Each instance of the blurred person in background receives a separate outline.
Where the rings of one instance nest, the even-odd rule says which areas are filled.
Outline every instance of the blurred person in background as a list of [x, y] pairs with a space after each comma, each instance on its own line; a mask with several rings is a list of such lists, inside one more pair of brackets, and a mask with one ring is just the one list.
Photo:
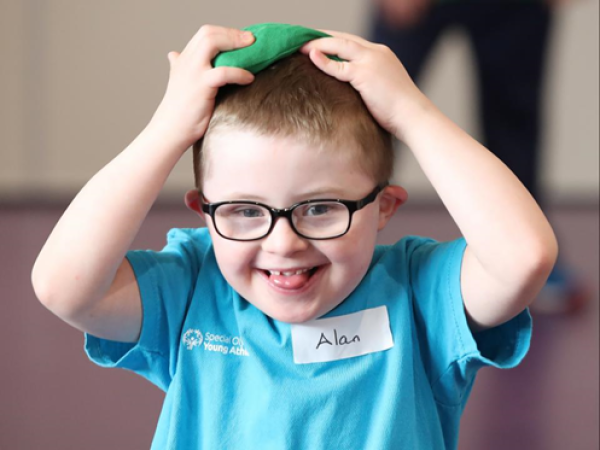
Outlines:
[[[479, 107], [485, 146], [495, 153], [518, 177], [539, 203], [543, 204], [539, 183], [539, 168], [543, 89], [546, 57], [553, 18], [557, 4], [565, 0], [375, 0], [375, 10], [372, 23], [370, 40], [386, 45], [394, 51], [413, 79], [418, 83], [424, 64], [438, 38], [449, 27], [461, 27], [469, 37], [476, 62], [476, 74], [479, 84]], [[534, 311], [544, 313], [567, 313], [580, 310], [590, 297], [590, 292], [586, 285], [559, 259], [545, 287], [532, 307]]]

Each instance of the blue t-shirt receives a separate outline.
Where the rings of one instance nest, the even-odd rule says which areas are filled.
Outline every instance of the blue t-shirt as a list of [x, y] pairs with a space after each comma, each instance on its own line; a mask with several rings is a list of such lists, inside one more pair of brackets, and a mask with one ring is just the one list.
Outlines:
[[352, 449], [373, 450], [396, 449], [453, 449], [457, 448], [459, 421], [478, 369], [484, 366], [514, 367], [528, 351], [532, 321], [527, 310], [502, 326], [472, 335], [467, 324], [460, 289], [460, 267], [466, 243], [464, 239], [443, 243], [419, 237], [405, 237], [393, 246], [378, 246], [367, 274], [352, 294], [324, 317], [338, 317], [378, 307], [386, 307], [394, 346], [389, 349], [334, 361], [303, 364], [294, 364], [291, 325], [271, 319], [238, 295], [224, 279], [217, 265], [207, 229], [172, 229], [168, 234], [168, 243], [162, 251], [132, 251], [127, 254], [139, 284], [143, 308], [143, 322], [139, 343], [131, 344], [105, 340], [86, 334], [85, 350], [90, 358], [100, 366], [125, 368], [142, 375], [167, 393], [152, 445], [152, 449], [263, 449]]

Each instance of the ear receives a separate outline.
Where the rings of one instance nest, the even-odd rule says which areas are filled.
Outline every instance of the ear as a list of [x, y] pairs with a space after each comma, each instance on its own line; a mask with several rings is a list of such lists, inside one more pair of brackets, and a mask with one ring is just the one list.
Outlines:
[[388, 185], [380, 195], [379, 204], [379, 218], [378, 231], [383, 229], [399, 207], [407, 201], [408, 195], [405, 189], [399, 186], [393, 185]]
[[198, 214], [205, 221], [205, 215], [201, 208], [201, 201], [199, 197], [199, 192], [196, 188], [188, 191], [185, 195], [185, 203], [187, 208]]

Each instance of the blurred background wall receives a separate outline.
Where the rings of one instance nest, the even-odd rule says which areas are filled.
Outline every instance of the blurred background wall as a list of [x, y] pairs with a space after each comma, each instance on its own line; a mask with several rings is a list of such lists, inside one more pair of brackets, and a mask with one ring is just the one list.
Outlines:
[[[371, 0], [341, 0], [290, 2], [267, 0], [248, 2], [227, 0], [215, 2], [180, 0], [173, 2], [130, 0], [123, 2], [112, 0], [100, 2], [59, 0], [2, 0], [0, 19], [0, 99], [0, 202], [37, 201], [68, 201], [94, 173], [128, 145], [149, 120], [162, 97], [168, 77], [167, 52], [182, 49], [202, 23], [211, 23], [239, 27], [258, 22], [285, 22], [366, 35]], [[559, 8], [553, 34], [546, 87], [546, 125], [544, 137], [542, 180], [549, 201], [595, 201], [598, 197], [599, 136], [598, 2], [594, 0], [575, 0]], [[426, 92], [445, 113], [476, 137], [480, 135], [473, 105], [475, 80], [467, 41], [458, 31], [441, 40], [422, 81]], [[408, 187], [412, 200], [429, 201], [435, 194], [408, 152], [398, 163], [397, 179]], [[180, 201], [182, 194], [192, 183], [191, 159], [188, 154], [180, 163], [168, 182], [161, 200]]]

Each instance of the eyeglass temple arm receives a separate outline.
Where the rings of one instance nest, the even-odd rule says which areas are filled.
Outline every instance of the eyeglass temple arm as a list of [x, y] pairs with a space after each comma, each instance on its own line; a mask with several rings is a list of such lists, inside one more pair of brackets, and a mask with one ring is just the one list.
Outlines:
[[357, 203], [357, 210], [361, 209], [368, 204], [374, 201], [377, 196], [383, 189], [389, 185], [389, 182], [386, 182], [379, 184], [371, 194]]

